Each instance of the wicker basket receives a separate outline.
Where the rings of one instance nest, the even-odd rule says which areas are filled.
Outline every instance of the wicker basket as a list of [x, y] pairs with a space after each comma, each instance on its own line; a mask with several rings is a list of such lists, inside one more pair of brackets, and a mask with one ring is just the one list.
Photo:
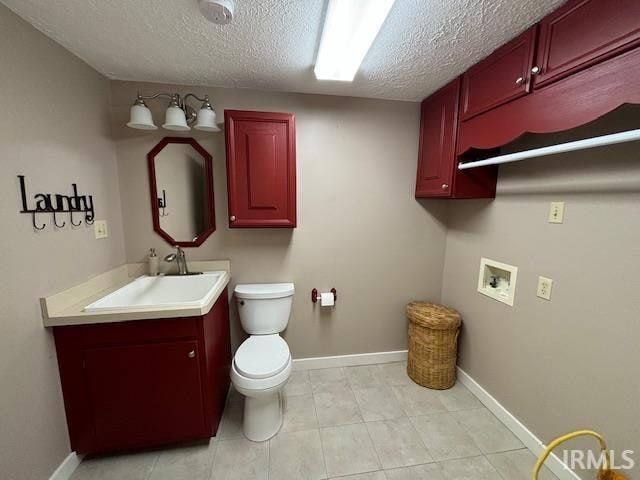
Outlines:
[[406, 308], [406, 313], [409, 320], [409, 341], [407, 373], [412, 380], [425, 387], [442, 390], [450, 388], [455, 384], [456, 376], [457, 339], [462, 316], [455, 310], [435, 303], [417, 301], [409, 303]]

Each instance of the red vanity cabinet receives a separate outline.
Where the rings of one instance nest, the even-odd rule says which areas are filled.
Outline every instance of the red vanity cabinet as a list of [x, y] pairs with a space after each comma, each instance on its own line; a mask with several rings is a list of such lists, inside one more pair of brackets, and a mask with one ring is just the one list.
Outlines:
[[540, 30], [536, 62], [535, 66], [540, 70], [534, 77], [535, 87], [541, 87], [611, 57], [640, 44], [640, 2], [636, 0], [571, 0], [539, 22]]
[[247, 227], [296, 227], [296, 153], [295, 122], [294, 115], [289, 113], [280, 113], [225, 110], [225, 130], [228, 190], [229, 224], [230, 228]]
[[495, 51], [489, 56], [472, 67], [463, 75], [462, 86], [462, 99], [461, 120], [465, 120], [517, 98], [528, 93], [531, 88], [531, 77], [530, 72], [532, 67], [536, 36], [536, 27], [531, 27], [530, 29]]
[[221, 417], [229, 385], [229, 371], [231, 359], [228, 313], [228, 297], [225, 289], [209, 313], [200, 317], [192, 317], [53, 327], [72, 450], [82, 454], [124, 450], [210, 437], [215, 434]]

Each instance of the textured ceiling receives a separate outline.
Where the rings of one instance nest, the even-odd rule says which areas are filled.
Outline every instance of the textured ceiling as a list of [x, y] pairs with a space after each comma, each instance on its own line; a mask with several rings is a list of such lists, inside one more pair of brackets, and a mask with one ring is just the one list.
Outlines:
[[317, 81], [313, 75], [313, 66], [323, 22], [325, 0], [236, 0], [235, 18], [229, 26], [219, 26], [208, 22], [200, 15], [196, 0], [0, 0], [5, 5], [109, 78], [114, 79], [345, 95], [415, 101], [423, 98], [558, 6], [563, 0], [397, 0], [353, 83]]

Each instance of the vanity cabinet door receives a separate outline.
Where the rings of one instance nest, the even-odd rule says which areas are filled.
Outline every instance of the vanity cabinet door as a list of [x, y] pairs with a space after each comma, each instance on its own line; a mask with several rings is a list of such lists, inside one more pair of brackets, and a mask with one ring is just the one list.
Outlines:
[[83, 363], [86, 382], [87, 397], [92, 413], [95, 450], [111, 450], [190, 439], [207, 436], [201, 379], [198, 344], [195, 340], [99, 347], [85, 350]]
[[229, 211], [229, 224], [230, 228], [247, 227], [287, 227], [291, 228], [296, 226], [296, 163], [294, 114], [225, 110], [225, 123], [227, 171]]

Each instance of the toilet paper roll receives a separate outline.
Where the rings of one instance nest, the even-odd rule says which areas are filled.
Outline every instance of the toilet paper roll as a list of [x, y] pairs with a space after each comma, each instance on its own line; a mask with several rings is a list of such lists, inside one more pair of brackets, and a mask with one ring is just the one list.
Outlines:
[[331, 292], [324, 292], [320, 294], [320, 303], [322, 307], [331, 306], [335, 305], [334, 294]]

